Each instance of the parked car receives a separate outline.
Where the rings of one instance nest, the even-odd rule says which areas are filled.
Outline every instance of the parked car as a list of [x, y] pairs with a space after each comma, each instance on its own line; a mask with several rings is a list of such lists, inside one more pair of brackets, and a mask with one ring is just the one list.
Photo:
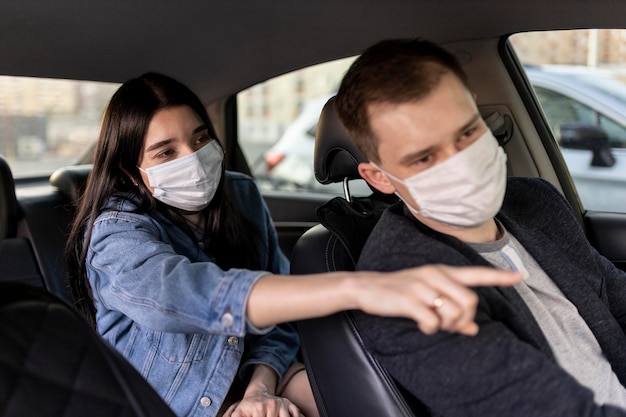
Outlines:
[[[626, 84], [615, 76], [615, 71], [593, 69], [585, 66], [554, 65], [550, 66], [526, 66], [525, 72], [533, 87], [538, 99], [562, 151], [563, 156], [584, 206], [588, 209], [603, 211], [619, 211], [626, 208]], [[270, 180], [275, 188], [293, 187], [334, 193], [341, 191], [336, 187], [322, 186], [316, 179], [310, 162], [313, 158], [315, 131], [321, 109], [329, 97], [325, 96], [307, 102], [302, 111], [277, 142], [264, 153], [264, 165], [256, 168], [257, 175]], [[369, 188], [357, 188], [357, 193], [366, 193]]]
[[587, 209], [603, 211], [622, 211], [626, 208], [626, 87], [624, 75], [614, 71], [578, 66], [554, 65], [556, 66], [526, 67], [526, 74], [530, 80], [553, 133], [559, 144], [564, 158], [583, 204]]
[[[598, 93], [575, 97], [595, 111], [593, 119], [567, 120], [547, 105], [539, 106], [549, 82], [559, 83], [559, 88], [583, 88], [583, 80], [562, 73], [548, 79], [523, 66], [522, 48], [511, 43], [511, 35], [545, 35], [533, 51], [555, 59], [587, 57], [555, 49], [592, 43], [560, 41], [554, 29], [613, 28], [617, 36], [596, 37], [595, 47], [606, 46], [603, 56], [614, 66], [625, 67], [616, 44], [624, 47], [624, 4], [613, 0], [529, 0], [413, 1], [336, 0], [331, 2], [266, 0], [262, 2], [205, 0], [183, 2], [128, 0], [119, 3], [96, 0], [5, 0], [0, 3], [0, 113], [0, 147], [14, 175], [0, 170], [0, 281], [21, 281], [72, 302], [65, 280], [65, 243], [75, 204], [90, 168], [92, 145], [97, 139], [99, 118], [110, 95], [123, 81], [148, 71], [158, 71], [177, 78], [197, 92], [206, 104], [226, 152], [225, 163], [229, 169], [256, 176], [252, 166], [260, 144], [270, 149], [270, 138], [300, 114], [298, 104], [312, 96], [306, 89], [323, 83], [327, 95], [330, 83], [324, 74], [309, 79], [302, 74], [310, 67], [358, 55], [366, 47], [382, 39], [423, 37], [442, 45], [458, 57], [467, 73], [479, 106], [507, 120], [505, 148], [510, 176], [543, 177], [565, 195], [595, 249], [619, 267], [626, 270], [626, 204], [608, 208], [602, 200], [621, 198], [624, 188], [600, 188], [624, 181], [622, 157], [617, 132], [624, 126], [616, 99], [600, 98]], [[63, 415], [64, 399], [95, 381], [108, 381], [109, 377], [91, 376], [88, 363], [58, 360], [37, 362], [28, 375], [47, 364], [52, 373], [74, 381], [59, 391], [56, 377], [19, 398], [12, 397], [21, 363], [14, 358], [17, 348], [28, 348], [29, 338], [22, 344], [0, 344], [0, 415], [12, 415], [6, 404], [49, 406], [54, 398], [60, 408], [49, 408], [47, 416]], [[282, 189], [261, 187], [283, 250], [288, 257], [301, 236], [320, 221], [315, 211], [335, 196], [300, 186]], [[363, 381], [365, 372], [317, 368], [314, 382], [329, 389], [330, 395], [319, 400], [322, 407], [326, 402], [353, 404], [359, 400], [332, 393], [335, 388], [351, 386], [356, 394], [378, 384]], [[32, 143], [22, 150], [29, 158], [19, 158], [10, 121], [20, 116], [46, 118], [45, 150]], [[37, 352], [46, 353], [46, 338], [70, 342], [75, 328], [62, 320], [52, 325], [42, 320], [31, 334], [41, 337]], [[294, 135], [307, 144], [299, 150], [310, 152], [317, 108], [306, 109]], [[290, 165], [287, 173], [303, 184], [313, 184], [310, 156]], [[126, 380], [126, 368], [110, 367], [125, 388], [150, 403], [146, 389]], [[295, 74], [293, 89], [266, 89], [267, 83], [289, 73]], [[107, 415], [106, 410], [93, 401], [94, 396], [81, 404], [82, 415]], [[285, 159], [270, 153], [271, 176], [277, 176]], [[258, 137], [244, 135], [240, 127], [243, 117], [259, 124], [248, 124]], [[343, 349], [330, 349], [331, 354], [348, 364], [352, 358]], [[339, 337], [330, 331], [317, 342], [333, 342]], [[79, 359], [91, 355], [63, 354], [56, 358]], [[327, 263], [311, 252], [306, 261]], [[64, 85], [51, 91], [45, 87], [58, 82]], [[21, 324], [0, 315], [5, 324]], [[283, 152], [283, 143], [270, 152]], [[346, 413], [340, 417], [365, 416]], [[117, 390], [106, 398], [117, 398]]]

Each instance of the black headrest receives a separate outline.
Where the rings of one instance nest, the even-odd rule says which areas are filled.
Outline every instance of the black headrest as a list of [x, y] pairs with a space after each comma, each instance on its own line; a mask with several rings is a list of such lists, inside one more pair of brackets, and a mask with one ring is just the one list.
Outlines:
[[331, 97], [322, 110], [319, 120], [316, 132], [314, 156], [314, 168], [315, 176], [318, 182], [325, 184], [340, 182], [346, 178], [351, 179], [361, 179], [357, 167], [360, 162], [367, 162], [366, 158], [356, 147], [351, 140], [347, 132], [339, 120], [334, 105], [335, 98]]
[[15, 191], [15, 185], [10, 167], [4, 157], [0, 156], [0, 239], [15, 237], [17, 233], [17, 225], [19, 217], [19, 211]]
[[58, 188], [60, 192], [73, 202], [78, 200], [84, 190], [87, 180], [87, 178], [92, 168], [91, 163], [86, 165], [78, 165], [62, 167], [55, 171], [50, 177], [50, 183]]

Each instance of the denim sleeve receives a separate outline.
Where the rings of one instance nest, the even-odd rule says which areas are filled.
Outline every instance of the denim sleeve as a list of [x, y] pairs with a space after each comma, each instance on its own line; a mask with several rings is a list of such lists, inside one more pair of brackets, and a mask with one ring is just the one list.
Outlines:
[[[269, 210], [255, 184], [251, 179], [240, 174], [235, 174], [230, 176], [231, 185], [235, 196], [244, 214], [257, 228], [262, 241], [261, 245], [266, 248], [266, 253], [261, 254], [265, 270], [277, 274], [285, 275], [289, 273], [289, 264], [288, 260], [280, 248], [276, 230], [273, 223]], [[299, 347], [299, 339], [294, 326], [288, 322], [275, 327], [272, 331], [262, 335], [247, 335], [246, 340], [246, 354], [242, 362], [239, 374], [242, 379], [247, 382], [252, 374], [253, 365], [262, 364], [269, 366], [275, 370], [280, 380], [288, 368], [295, 360]]]
[[212, 262], [190, 262], [189, 258], [176, 253], [170, 245], [162, 240], [158, 227], [139, 214], [116, 212], [115, 216], [108, 217], [95, 222], [88, 257], [88, 273], [95, 297], [107, 308], [120, 311], [137, 323], [153, 329], [168, 332], [201, 332], [242, 336], [256, 330], [246, 325], [246, 306], [251, 289], [255, 282], [268, 272], [237, 269], [224, 271]]

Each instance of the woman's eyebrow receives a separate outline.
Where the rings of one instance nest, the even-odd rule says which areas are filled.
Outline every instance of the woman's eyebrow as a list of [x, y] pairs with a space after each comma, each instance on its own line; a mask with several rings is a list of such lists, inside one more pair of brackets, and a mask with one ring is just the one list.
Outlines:
[[194, 129], [193, 132], [195, 134], [200, 132], [204, 130], [208, 130], [208, 128], [206, 124], [202, 124]]
[[147, 148], [146, 147], [146, 152], [150, 152], [160, 148], [166, 146], [174, 141], [174, 139], [173, 138], [169, 138], [161, 141], [159, 141], [151, 145]]

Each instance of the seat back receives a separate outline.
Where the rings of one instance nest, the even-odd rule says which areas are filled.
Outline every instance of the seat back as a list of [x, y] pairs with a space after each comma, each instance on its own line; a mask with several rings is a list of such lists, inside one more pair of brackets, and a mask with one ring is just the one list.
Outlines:
[[48, 290], [68, 301], [73, 301], [67, 280], [67, 271], [65, 250], [70, 228], [75, 212], [75, 204], [82, 191], [91, 168], [90, 164], [61, 168], [54, 172], [50, 178], [51, 189], [49, 193], [41, 193], [37, 195], [27, 195], [21, 198], [19, 202], [22, 215], [22, 234], [29, 239], [45, 286]]
[[[420, 403], [401, 389], [365, 348], [350, 312], [343, 312], [326, 317], [300, 321], [297, 326], [301, 341], [303, 359], [308, 372], [317, 405], [323, 417], [375, 416], [380, 417], [412, 417], [429, 415]], [[395, 198], [374, 192], [369, 198], [337, 197], [319, 208], [317, 213], [321, 223], [304, 233], [293, 249], [291, 261], [291, 274], [301, 274], [353, 270], [364, 243], [382, 212]], [[315, 173], [317, 180], [325, 184], [359, 178], [358, 164], [366, 160], [354, 145], [340, 123], [334, 109], [334, 101], [332, 97], [322, 110], [317, 129], [315, 147]]]
[[21, 213], [15, 193], [15, 186], [11, 170], [6, 160], [0, 155], [0, 281], [19, 282], [40, 287], [44, 285], [40, 271], [29, 240], [18, 235], [18, 224], [21, 219]]
[[148, 383], [129, 363], [94, 332], [70, 305], [44, 289], [13, 282], [0, 282], [0, 416], [101, 417], [117, 416], [134, 417], [175, 417], [175, 415]]
[[19, 218], [19, 209], [15, 192], [15, 184], [11, 170], [7, 162], [4, 157], [0, 156], [0, 239], [11, 238], [16, 236], [17, 230], [17, 225]]

